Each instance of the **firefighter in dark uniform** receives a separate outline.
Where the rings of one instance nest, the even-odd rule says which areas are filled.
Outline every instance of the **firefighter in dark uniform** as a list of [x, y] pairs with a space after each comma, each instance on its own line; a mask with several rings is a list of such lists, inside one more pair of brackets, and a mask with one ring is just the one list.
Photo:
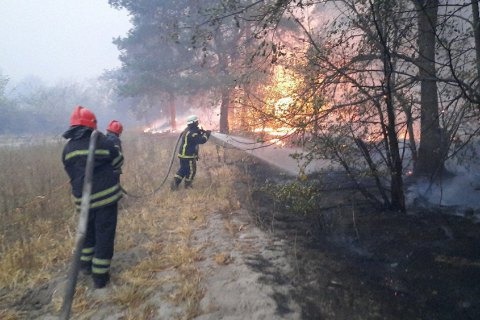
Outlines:
[[[122, 147], [120, 137], [123, 131], [123, 126], [120, 122], [116, 120], [112, 120], [107, 128], [106, 132], [107, 130], [106, 139], [113, 143], [115, 147], [119, 149], [120, 152], [122, 152]], [[120, 176], [122, 173], [121, 167], [113, 171], [117, 174], [118, 179], [118, 183], [120, 183]]]
[[[90, 205], [86, 235], [81, 254], [81, 271], [85, 274], [92, 274], [95, 288], [104, 288], [110, 278], [110, 266], [114, 250], [114, 243], [117, 221], [118, 202], [122, 196], [121, 188], [118, 182], [118, 175], [113, 172], [123, 165], [123, 155], [103, 134], [99, 134], [97, 138]], [[63, 134], [64, 138], [69, 139], [63, 150], [62, 159], [65, 169], [70, 179], [73, 197], [77, 210], [80, 209], [90, 137], [93, 131], [97, 128], [96, 117], [91, 111], [81, 106], [77, 106], [72, 113], [70, 120], [70, 129]]]
[[112, 120], [109, 125], [107, 129], [107, 131], [106, 138], [110, 141], [122, 152], [122, 149], [120, 137], [123, 131], [123, 126], [120, 122], [116, 120]]
[[198, 116], [192, 115], [187, 118], [187, 127], [182, 134], [178, 152], [178, 157], [180, 161], [180, 167], [175, 175], [171, 185], [171, 190], [178, 190], [179, 186], [183, 179], [185, 188], [192, 188], [192, 183], [196, 173], [196, 162], [198, 159], [199, 144], [203, 144], [207, 142], [210, 136], [211, 132], [210, 130], [204, 130], [198, 127]]

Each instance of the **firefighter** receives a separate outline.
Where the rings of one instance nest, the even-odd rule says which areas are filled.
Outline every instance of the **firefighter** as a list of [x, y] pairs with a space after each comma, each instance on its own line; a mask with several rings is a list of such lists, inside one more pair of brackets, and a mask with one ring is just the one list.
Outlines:
[[[92, 190], [86, 235], [81, 254], [80, 268], [83, 273], [92, 275], [95, 288], [104, 288], [109, 281], [110, 277], [110, 266], [114, 250], [114, 243], [117, 221], [118, 202], [122, 196], [122, 192], [117, 177], [114, 171], [120, 169], [123, 163], [123, 157], [120, 151], [103, 134], [99, 134], [97, 138], [94, 161], [94, 168], [92, 180]], [[63, 150], [62, 159], [65, 169], [70, 179], [73, 197], [78, 212], [80, 209], [90, 137], [92, 133], [97, 127], [96, 116], [89, 110], [81, 106], [76, 106], [70, 118], [70, 128], [63, 134], [64, 138], [69, 139]]]
[[106, 135], [107, 139], [111, 141], [114, 145], [116, 147], [122, 152], [122, 149], [120, 137], [123, 131], [123, 126], [120, 122], [116, 120], [112, 120], [109, 125], [107, 129], [107, 133]]
[[[118, 148], [121, 153], [122, 153], [122, 147], [120, 137], [123, 131], [123, 126], [120, 122], [116, 120], [112, 120], [107, 128], [106, 132], [107, 130], [106, 139], [113, 143], [116, 148]], [[122, 172], [121, 168], [117, 168], [119, 169], [113, 171], [117, 174], [118, 182], [120, 182], [120, 174], [122, 174]]]
[[180, 167], [175, 175], [171, 185], [171, 190], [178, 190], [179, 186], [184, 178], [184, 188], [192, 188], [192, 183], [196, 173], [196, 162], [198, 159], [199, 144], [203, 144], [207, 142], [210, 136], [211, 132], [210, 130], [204, 130], [198, 127], [198, 118], [196, 115], [192, 115], [187, 118], [187, 127], [182, 134], [178, 152], [178, 157], [180, 161]]

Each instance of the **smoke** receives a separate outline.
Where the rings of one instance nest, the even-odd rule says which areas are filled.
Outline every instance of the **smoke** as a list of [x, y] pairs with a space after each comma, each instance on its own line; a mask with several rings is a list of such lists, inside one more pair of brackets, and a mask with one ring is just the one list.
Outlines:
[[439, 179], [435, 183], [425, 180], [418, 181], [409, 187], [406, 192], [408, 204], [428, 206], [448, 206], [457, 207], [462, 210], [471, 209], [480, 209], [480, 156], [480, 144], [477, 142], [472, 142], [471, 148], [462, 153], [459, 153], [455, 158], [448, 160], [445, 164], [446, 168], [449, 173], [448, 177]]
[[478, 180], [478, 175], [475, 180], [471, 175], [469, 176], [461, 174], [438, 182], [432, 183], [426, 180], [418, 182], [408, 188], [407, 193], [407, 198], [408, 204], [428, 206], [428, 205], [449, 206], [463, 208], [480, 208], [480, 183]]
[[189, 115], [196, 115], [199, 119], [199, 125], [205, 129], [215, 131], [219, 131], [220, 113], [220, 106], [209, 108], [190, 108], [185, 112], [177, 116], [177, 124], [179, 128], [186, 125], [186, 120]]

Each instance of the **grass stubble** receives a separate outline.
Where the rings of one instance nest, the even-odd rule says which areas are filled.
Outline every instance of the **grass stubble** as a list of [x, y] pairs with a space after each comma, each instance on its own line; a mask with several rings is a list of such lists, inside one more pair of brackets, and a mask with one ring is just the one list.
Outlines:
[[[201, 314], [200, 303], [205, 289], [201, 287], [202, 273], [196, 262], [201, 261], [203, 248], [195, 245], [192, 240], [195, 230], [205, 227], [207, 216], [213, 212], [228, 212], [235, 204], [234, 177], [239, 175], [235, 167], [217, 161], [218, 151], [213, 144], [207, 144], [203, 147], [193, 190], [169, 191], [170, 178], [159, 192], [144, 198], [127, 197], [121, 200], [115, 246], [115, 254], [112, 264], [112, 282], [106, 294], [95, 294], [91, 284], [85, 280], [79, 279], [72, 308], [72, 319], [87, 319], [101, 308], [114, 308], [125, 319], [155, 319], [162, 316], [160, 304], [170, 305], [170, 318], [190, 319]], [[61, 151], [64, 141], [20, 148], [6, 148], [1, 152], [0, 169], [2, 181], [9, 181], [11, 188], [2, 184], [0, 192], [2, 219], [0, 254], [3, 258], [0, 267], [0, 319], [23, 319], [29, 316], [29, 311], [23, 307], [27, 293], [56, 279], [64, 278], [72, 254], [77, 222], [70, 199], [70, 188], [60, 160]], [[175, 139], [143, 136], [132, 136], [124, 140], [125, 163], [122, 176], [122, 186], [133, 195], [150, 194], [163, 179], [171, 159]], [[55, 315], [61, 307], [63, 292], [54, 292], [50, 303], [41, 308]], [[176, 158], [170, 177], [178, 167]]]

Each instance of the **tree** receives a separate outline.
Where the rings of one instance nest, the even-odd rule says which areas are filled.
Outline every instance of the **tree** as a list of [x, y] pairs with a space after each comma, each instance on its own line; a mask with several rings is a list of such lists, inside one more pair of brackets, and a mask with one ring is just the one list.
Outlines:
[[0, 127], [0, 134], [11, 132], [15, 128], [11, 125], [16, 122], [14, 122], [12, 111], [12, 103], [6, 96], [6, 88], [9, 80], [5, 75], [0, 74], [0, 123], [2, 124]]
[[[119, 41], [124, 51], [124, 67], [120, 73], [121, 83], [138, 95], [169, 91], [169, 85], [175, 84], [172, 92], [210, 96], [221, 103], [221, 130], [226, 133], [232, 123], [250, 129], [273, 124], [275, 128], [288, 127], [288, 136], [303, 137], [310, 152], [306, 157], [329, 157], [341, 164], [365, 195], [374, 201], [395, 210], [405, 211], [403, 179], [412, 160], [416, 175], [432, 178], [444, 171], [444, 162], [456, 152], [449, 152], [454, 136], [467, 131], [466, 119], [475, 116], [473, 105], [478, 102], [478, 72], [473, 47], [478, 25], [478, 3], [448, 3], [444, 5], [437, 0], [377, 0], [309, 1], [301, 0], [261, 1], [247, 0], [207, 1], [201, 6], [193, 1], [166, 2], [117, 0], [110, 3], [127, 7], [132, 12], [136, 27], [131, 38]], [[164, 47], [158, 47], [159, 34], [175, 40]], [[175, 11], [177, 19], [164, 24], [158, 20]], [[289, 77], [294, 79], [292, 89], [280, 89]], [[165, 65], [158, 59], [159, 51], [172, 61]], [[364, 184], [370, 179], [377, 187], [375, 194]], [[158, 80], [159, 76], [169, 80], [167, 85]], [[231, 110], [242, 110], [232, 114], [242, 119], [231, 118]], [[186, 65], [184, 57], [190, 57], [193, 63]], [[284, 70], [284, 79], [278, 76], [278, 70]], [[472, 21], [471, 27], [465, 21]]]
[[[287, 0], [271, 7], [270, 11], [263, 6], [262, 22], [274, 24], [276, 29], [281, 21], [280, 17], [285, 14], [299, 25], [310, 48], [307, 52], [298, 49], [295, 55], [304, 54], [308, 64], [286, 58], [275, 60], [275, 64], [286, 63], [288, 69], [297, 68], [304, 78], [303, 85], [299, 85], [296, 93], [291, 96], [295, 99], [283, 111], [272, 116], [310, 137], [309, 149], [311, 158], [327, 157], [340, 163], [366, 196], [395, 210], [405, 211], [405, 204], [403, 190], [403, 171], [398, 138], [398, 131], [405, 125], [398, 120], [400, 111], [396, 105], [397, 90], [408, 86], [408, 81], [398, 82], [396, 61], [392, 52], [399, 49], [398, 34], [408, 29], [398, 29], [393, 26], [401, 19], [396, 15], [392, 15], [397, 7], [393, 1], [378, 2], [370, 1], [364, 5], [359, 5], [353, 1], [345, 1], [341, 11], [345, 14], [332, 25], [322, 25], [323, 30], [329, 30], [323, 37], [308, 28], [307, 21]], [[380, 198], [373, 194], [363, 185], [366, 181], [362, 178], [367, 172], [375, 180]], [[285, 48], [297, 45], [291, 41], [284, 41]], [[390, 184], [390, 195], [385, 194], [385, 183]], [[272, 46], [272, 52], [281, 46]], [[284, 53], [296, 49], [283, 49]], [[390, 178], [385, 180], [384, 173], [388, 174]]]
[[0, 119], [3, 124], [1, 128], [2, 133], [17, 134], [35, 134], [39, 133], [60, 135], [69, 125], [68, 120], [74, 106], [83, 105], [94, 111], [99, 122], [99, 128], [105, 127], [113, 117], [125, 122], [115, 114], [114, 107], [118, 104], [110, 84], [100, 80], [91, 80], [86, 84], [70, 82], [64, 82], [51, 86], [47, 85], [37, 78], [29, 77], [18, 83], [9, 91], [5, 93], [6, 78], [0, 76]]
[[[443, 171], [445, 161], [455, 154], [456, 150], [447, 153], [456, 133], [463, 134], [469, 128], [472, 121], [465, 121], [474, 115], [471, 111], [472, 104], [477, 102], [477, 76], [472, 79], [472, 68], [478, 60], [472, 60], [471, 50], [472, 36], [478, 28], [478, 13], [475, 9], [477, 2], [469, 3], [454, 2], [443, 5], [438, 1], [363, 1], [353, 0], [316, 2], [315, 1], [234, 1], [237, 9], [230, 14], [238, 14], [258, 27], [250, 36], [265, 39], [276, 32], [281, 21], [290, 20], [302, 25], [305, 43], [311, 48], [308, 58], [310, 71], [305, 71], [305, 86], [299, 87], [298, 97], [302, 97], [289, 110], [293, 116], [305, 105], [311, 105], [304, 122], [296, 124], [298, 129], [314, 128], [333, 138], [332, 133], [341, 133], [352, 138], [350, 145], [364, 156], [364, 164], [373, 176], [380, 176], [381, 168], [388, 168], [391, 197], [382, 196], [384, 203], [404, 211], [402, 177], [404, 163], [408, 164], [402, 155], [410, 153], [409, 158], [413, 161], [416, 174], [434, 179]], [[333, 155], [341, 162], [348, 165], [340, 151], [346, 140], [325, 139], [332, 147]], [[326, 12], [331, 16], [336, 16], [331, 25], [316, 19]], [[299, 18], [303, 12], [314, 18], [308, 22]], [[353, 161], [350, 172], [362, 172]], [[378, 155], [383, 158], [384, 166], [374, 161]], [[377, 180], [380, 195], [384, 182]], [[473, 29], [464, 23], [472, 18]], [[353, 124], [338, 124], [335, 119]], [[321, 121], [330, 122], [330, 126], [322, 125]], [[417, 141], [420, 137], [420, 146], [417, 152]], [[382, 141], [372, 145], [372, 139]], [[466, 11], [471, 6], [473, 14]], [[360, 142], [365, 140], [371, 143], [364, 144]], [[315, 100], [314, 95], [323, 97]]]
[[130, 11], [134, 27], [126, 38], [114, 41], [122, 52], [121, 58], [123, 65], [115, 76], [118, 81], [121, 95], [135, 97], [145, 96], [147, 101], [155, 102], [161, 99], [166, 102], [161, 108], [170, 110], [171, 122], [174, 123], [175, 115], [175, 100], [180, 96], [207, 96], [220, 103], [220, 131], [228, 132], [229, 111], [234, 89], [240, 84], [241, 77], [238, 72], [239, 58], [244, 52], [242, 44], [245, 33], [244, 22], [238, 20], [235, 16], [215, 21], [207, 21], [212, 14], [220, 14], [236, 9], [233, 2], [222, 2], [219, 7], [218, 1], [204, 1], [201, 5], [196, 1], [189, 0], [177, 1], [162, 1], [144, 0], [140, 1], [112, 0], [108, 3], [117, 8], [124, 8]]
[[415, 170], [415, 175], [426, 176], [433, 178], [444, 171], [444, 167], [445, 151], [443, 147], [447, 141], [442, 141], [442, 132], [440, 128], [438, 100], [437, 92], [436, 61], [436, 45], [437, 31], [436, 33], [439, 0], [426, 0], [424, 1], [413, 1], [416, 6], [418, 14], [418, 57], [419, 77], [421, 80], [421, 91], [420, 95], [421, 107], [421, 123], [420, 144], [418, 152], [418, 161]]
[[117, 81], [120, 94], [127, 97], [141, 97], [140, 101], [145, 101], [169, 114], [172, 127], [175, 128], [176, 109], [175, 102], [177, 96], [189, 94], [195, 90], [195, 68], [199, 58], [194, 50], [187, 45], [190, 41], [190, 33], [186, 26], [185, 19], [189, 19], [194, 8], [191, 1], [161, 1], [143, 0], [139, 1], [119, 0], [110, 0], [109, 4], [116, 8], [125, 8], [130, 12], [134, 27], [125, 38], [119, 38], [114, 41], [121, 53], [122, 68], [114, 76]]

